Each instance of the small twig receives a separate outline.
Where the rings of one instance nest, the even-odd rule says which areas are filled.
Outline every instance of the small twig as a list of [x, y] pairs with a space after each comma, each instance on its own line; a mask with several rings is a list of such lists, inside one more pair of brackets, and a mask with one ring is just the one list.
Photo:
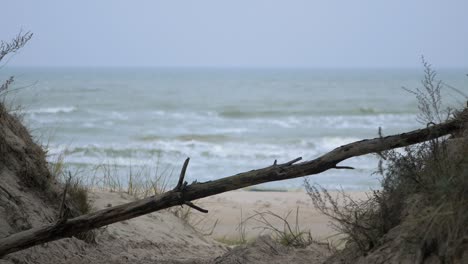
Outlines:
[[303, 159], [301, 158], [303, 157], [299, 157], [297, 158], [292, 160], [281, 165], [284, 166], [288, 166], [292, 165], [297, 162]]
[[187, 158], [184, 163], [180, 173], [179, 180], [177, 185], [174, 189], [175, 191], [179, 191], [181, 193], [180, 196], [181, 204], [184, 204], [190, 207], [203, 213], [208, 213], [208, 210], [202, 208], [197, 206], [191, 202], [189, 201], [185, 201], [184, 196], [184, 192], [188, 184], [185, 180], [185, 183], [184, 180], [186, 172], [189, 162], [190, 158]]
[[435, 123], [431, 121], [432, 122], [428, 122], [426, 125], [426, 127], [434, 126], [437, 124]]
[[190, 207], [203, 213], [208, 213], [208, 210], [202, 208], [196, 205], [189, 201], [184, 201], [184, 204]]
[[349, 166], [336, 166], [332, 168], [337, 169], [351, 169], [352, 170], [356, 168]]
[[[384, 138], [383, 135], [382, 127], [379, 126], [378, 131], [379, 138], [382, 139]], [[383, 153], [380, 151], [375, 153], [383, 160], [386, 160], [386, 158], [384, 154], [385, 153]]]
[[190, 158], [188, 157], [185, 161], [181, 170], [180, 177], [179, 175], [179, 180], [177, 186], [173, 189], [176, 190], [181, 190], [182, 186], [184, 182], [185, 172], [186, 174], [186, 169], [187, 169]]
[[283, 164], [277, 164], [277, 160], [275, 160], [274, 165], [273, 163], [272, 167], [276, 167], [278, 171], [275, 173], [279, 176], [285, 175], [286, 169], [286, 167], [288, 167], [301, 160], [302, 160], [302, 157], [299, 157]]
[[387, 160], [387, 158], [385, 156], [382, 152], [376, 152], [377, 155], [383, 160]]

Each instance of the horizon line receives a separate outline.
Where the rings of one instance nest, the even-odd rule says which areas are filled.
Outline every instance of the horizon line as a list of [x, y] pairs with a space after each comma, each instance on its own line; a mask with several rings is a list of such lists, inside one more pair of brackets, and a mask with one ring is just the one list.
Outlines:
[[[69, 69], [102, 69], [106, 68], [125, 69], [188, 69], [192, 70], [197, 69], [204, 70], [202, 69], [210, 70], [223, 69], [227, 70], [231, 69], [236, 70], [280, 70], [374, 70], [417, 70], [423, 68], [423, 65], [417, 66], [233, 66], [203, 66], [199, 65], [195, 66], [173, 65], [153, 65], [155, 66], [147, 65], [9, 65], [7, 64], [0, 67], [4, 69], [11, 68], [32, 68], [36, 69], [40, 68], [49, 69], [56, 69], [60, 68]], [[468, 65], [462, 66], [444, 66], [440, 67], [436, 65], [431, 65], [435, 69], [444, 69], [463, 70], [468, 69]]]

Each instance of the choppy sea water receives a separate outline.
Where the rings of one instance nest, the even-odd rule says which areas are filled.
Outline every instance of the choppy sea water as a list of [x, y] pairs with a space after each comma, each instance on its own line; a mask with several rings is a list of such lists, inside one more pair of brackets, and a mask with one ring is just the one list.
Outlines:
[[[57, 154], [66, 151], [65, 161], [75, 167], [89, 169], [104, 163], [111, 163], [119, 168], [120, 177], [124, 178], [129, 166], [133, 167], [158, 165], [168, 173], [173, 170], [175, 179], [185, 158], [191, 158], [186, 180], [207, 181], [270, 165], [277, 159], [280, 164], [300, 156], [307, 160], [315, 158], [341, 145], [362, 139], [376, 137], [380, 126], [385, 135], [407, 131], [425, 126], [416, 121], [417, 102], [415, 97], [400, 87], [419, 88], [423, 72], [418, 69], [383, 70], [255, 69], [206, 69], [96, 68], [6, 68], [0, 71], [2, 80], [12, 74], [16, 76], [15, 88], [21, 88], [8, 96], [22, 107], [26, 122], [36, 137], [49, 146], [49, 158], [53, 161]], [[368, 155], [344, 161], [342, 165], [354, 166], [356, 170], [332, 170], [308, 178], [328, 188], [340, 188], [356, 190], [378, 189], [380, 176], [373, 174], [377, 166], [376, 156]], [[463, 70], [443, 70], [439, 75], [446, 83], [466, 91], [468, 78]], [[301, 188], [304, 179], [300, 178], [266, 184], [262, 187], [281, 188]], [[456, 103], [465, 101], [449, 91], [448, 99]]]

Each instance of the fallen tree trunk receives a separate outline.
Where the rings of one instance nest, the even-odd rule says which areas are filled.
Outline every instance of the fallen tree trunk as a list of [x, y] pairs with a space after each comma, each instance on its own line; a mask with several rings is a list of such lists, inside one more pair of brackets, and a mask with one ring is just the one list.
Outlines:
[[182, 181], [188, 164], [188, 158], [184, 164], [178, 184], [176, 188], [163, 194], [120, 205], [70, 219], [63, 219], [55, 223], [31, 229], [14, 234], [0, 240], [0, 257], [10, 253], [48, 242], [71, 236], [83, 232], [167, 208], [178, 205], [186, 204], [198, 210], [204, 210], [193, 205], [190, 201], [253, 185], [269, 182], [289, 179], [316, 174], [332, 169], [345, 169], [350, 167], [336, 166], [340, 162], [349, 158], [371, 153], [381, 152], [387, 150], [410, 145], [426, 141], [450, 134], [462, 128], [463, 122], [458, 118], [451, 121], [406, 133], [356, 142], [339, 147], [328, 153], [313, 160], [297, 163], [301, 158], [282, 164], [274, 164], [265, 168], [250, 171], [212, 181], [201, 183], [195, 182], [189, 185]]

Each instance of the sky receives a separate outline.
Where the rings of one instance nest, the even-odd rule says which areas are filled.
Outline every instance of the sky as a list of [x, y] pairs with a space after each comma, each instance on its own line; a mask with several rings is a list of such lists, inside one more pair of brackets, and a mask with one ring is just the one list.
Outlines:
[[377, 67], [381, 68], [420, 67], [421, 54], [436, 67], [468, 67], [468, 1], [400, 0], [357, 0], [351, 1], [325, 0], [321, 1], [307, 0], [234, 0], [230, 1], [216, 0], [180, 0], [154, 1], [89, 0], [71, 1], [55, 0], [1, 0], [0, 39], [9, 40], [21, 30], [34, 32], [34, 36], [30, 43], [9, 61], [7, 65], [20, 66], [58, 66], [99, 67], [103, 66], [128, 67], [267, 67], [304, 68], [360, 68]]

